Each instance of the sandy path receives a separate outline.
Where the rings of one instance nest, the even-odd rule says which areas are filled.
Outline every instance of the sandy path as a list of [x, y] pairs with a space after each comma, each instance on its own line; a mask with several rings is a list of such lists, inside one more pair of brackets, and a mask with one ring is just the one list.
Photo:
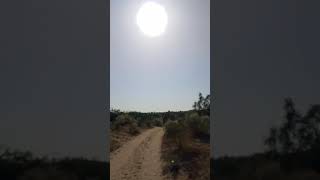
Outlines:
[[111, 180], [162, 180], [164, 179], [161, 174], [162, 170], [160, 158], [160, 154], [162, 137], [164, 133], [162, 128], [157, 127], [146, 131], [136, 137], [132, 140], [125, 144], [117, 150], [110, 155], [110, 176]]

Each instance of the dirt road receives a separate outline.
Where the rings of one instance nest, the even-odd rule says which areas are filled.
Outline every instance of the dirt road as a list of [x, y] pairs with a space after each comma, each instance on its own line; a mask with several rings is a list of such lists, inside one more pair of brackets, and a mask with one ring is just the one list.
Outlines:
[[160, 158], [161, 143], [164, 132], [162, 128], [157, 127], [148, 130], [139, 135], [132, 140], [125, 144], [117, 150], [110, 155], [110, 179], [113, 180], [163, 180], [162, 174], [162, 170]]

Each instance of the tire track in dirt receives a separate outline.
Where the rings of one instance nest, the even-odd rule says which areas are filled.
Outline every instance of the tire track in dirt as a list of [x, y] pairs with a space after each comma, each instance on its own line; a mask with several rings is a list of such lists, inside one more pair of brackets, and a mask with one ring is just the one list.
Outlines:
[[139, 135], [132, 140], [125, 144], [117, 150], [110, 155], [110, 179], [113, 180], [161, 180], [165, 179], [162, 175], [162, 166], [160, 157], [161, 155], [161, 147], [162, 139], [164, 132], [162, 128], [158, 127], [147, 130]]

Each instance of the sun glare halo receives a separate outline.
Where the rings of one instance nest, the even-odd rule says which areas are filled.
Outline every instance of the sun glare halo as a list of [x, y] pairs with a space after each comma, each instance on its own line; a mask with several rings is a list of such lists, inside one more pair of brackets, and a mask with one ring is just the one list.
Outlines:
[[157, 3], [153, 2], [145, 2], [140, 8], [137, 14], [136, 18], [137, 24], [142, 32], [147, 35], [152, 37], [157, 36], [158, 36], [164, 32], [166, 28], [168, 21], [168, 17], [164, 7], [161, 5]]

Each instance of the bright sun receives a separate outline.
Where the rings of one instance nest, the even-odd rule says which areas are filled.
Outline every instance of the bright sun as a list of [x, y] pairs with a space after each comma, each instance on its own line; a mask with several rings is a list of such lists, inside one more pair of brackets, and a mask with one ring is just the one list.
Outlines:
[[143, 33], [147, 35], [152, 37], [157, 36], [161, 34], [165, 31], [167, 25], [168, 19], [167, 14], [164, 7], [157, 3], [153, 2], [147, 2], [142, 5], [137, 14], [136, 18], [137, 24]]

